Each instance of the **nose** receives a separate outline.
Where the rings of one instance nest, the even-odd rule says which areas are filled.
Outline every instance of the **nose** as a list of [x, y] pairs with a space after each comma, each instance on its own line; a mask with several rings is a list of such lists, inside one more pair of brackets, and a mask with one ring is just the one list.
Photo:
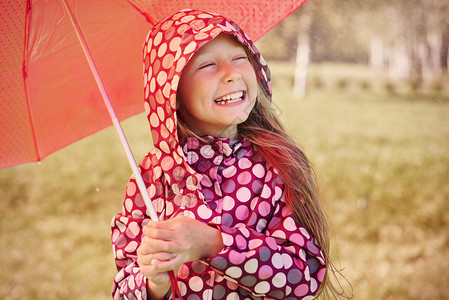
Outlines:
[[228, 83], [240, 80], [242, 78], [241, 74], [238, 69], [231, 63], [225, 63], [223, 67], [223, 75], [222, 79], [224, 83]]

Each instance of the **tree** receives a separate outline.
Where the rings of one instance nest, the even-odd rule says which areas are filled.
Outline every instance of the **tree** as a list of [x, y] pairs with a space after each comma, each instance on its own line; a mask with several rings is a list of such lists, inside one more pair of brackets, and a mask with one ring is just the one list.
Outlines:
[[[373, 68], [385, 68], [393, 79], [404, 79], [411, 78], [425, 82], [430, 82], [440, 78], [445, 68], [447, 73], [447, 54], [444, 58], [443, 53], [447, 53], [448, 43], [444, 41], [444, 34], [448, 29], [449, 24], [446, 17], [449, 13], [449, 3], [438, 0], [406, 0], [386, 1], [381, 2], [365, 0], [362, 9], [367, 17], [367, 22], [360, 27], [372, 26], [370, 63]], [[366, 13], [371, 11], [373, 17], [369, 18]], [[376, 23], [373, 19], [384, 20]]]
[[398, 80], [412, 79], [421, 82], [433, 82], [448, 74], [449, 60], [449, 1], [435, 0], [344, 0], [309, 0], [305, 5], [296, 11], [258, 42], [266, 58], [280, 60], [297, 61], [296, 90], [299, 96], [304, 93], [304, 79], [307, 74], [308, 61], [318, 63], [326, 61], [369, 64], [374, 68], [388, 73], [391, 78]]
[[309, 3], [304, 9], [301, 15], [298, 19], [298, 27], [296, 57], [296, 63], [294, 75], [294, 80], [293, 93], [295, 97], [302, 98], [306, 95], [307, 74], [310, 58], [310, 29], [314, 7], [314, 3]]

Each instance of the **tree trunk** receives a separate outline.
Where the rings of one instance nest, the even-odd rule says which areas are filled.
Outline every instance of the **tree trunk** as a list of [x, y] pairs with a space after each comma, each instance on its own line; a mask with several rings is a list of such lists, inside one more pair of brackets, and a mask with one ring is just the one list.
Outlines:
[[417, 45], [417, 52], [419, 60], [421, 72], [421, 76], [420, 77], [424, 82], [428, 82], [432, 81], [433, 77], [431, 63], [429, 57], [430, 59], [429, 49], [428, 45], [422, 42]]
[[449, 25], [448, 25], [443, 32], [442, 39], [442, 43], [441, 62], [441, 67], [445, 69], [446, 76], [447, 75], [449, 75]]
[[299, 23], [297, 41], [296, 62], [294, 76], [293, 95], [294, 93], [295, 98], [303, 98], [306, 93], [307, 77], [308, 69], [310, 58], [310, 27], [312, 20], [312, 7], [309, 2], [300, 16]]
[[430, 50], [430, 61], [432, 72], [433, 78], [431, 78], [432, 81], [437, 79], [441, 77], [442, 73], [441, 62], [441, 56], [443, 44], [442, 38], [442, 34], [438, 33], [428, 33], [427, 38]]
[[381, 37], [373, 37], [372, 39], [371, 37], [370, 48], [370, 67], [375, 70], [379, 71], [383, 71], [385, 67], [385, 60], [384, 45]]
[[397, 80], [407, 79], [410, 75], [410, 68], [411, 68], [409, 55], [404, 41], [402, 40], [397, 40], [394, 45], [391, 51], [389, 61], [389, 74], [390, 78]]
[[441, 47], [441, 51], [440, 64], [442, 71], [445, 75], [449, 75], [449, 25], [443, 30], [443, 34], [441, 36], [441, 43], [442, 43]]
[[306, 92], [307, 77], [309, 61], [310, 49], [310, 42], [309, 38], [308, 33], [301, 33], [298, 37], [298, 41], [296, 57], [296, 63], [294, 75], [294, 85], [293, 90], [295, 98], [302, 98], [305, 96]]

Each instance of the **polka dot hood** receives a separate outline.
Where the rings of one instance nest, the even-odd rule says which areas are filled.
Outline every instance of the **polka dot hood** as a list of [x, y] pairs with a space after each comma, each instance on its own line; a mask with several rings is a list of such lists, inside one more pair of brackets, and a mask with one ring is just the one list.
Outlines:
[[[250, 50], [250, 58], [256, 68], [256, 73], [267, 94], [271, 96], [270, 72], [264, 60], [250, 38], [232, 21], [222, 16], [207, 12], [191, 10], [184, 10], [156, 24], [147, 36], [144, 48], [144, 83], [145, 109], [150, 124], [153, 141], [155, 147], [154, 152], [158, 159], [155, 168], [157, 177], [161, 171], [174, 192], [181, 197], [202, 197], [197, 186], [202, 177], [191, 169], [185, 160], [178, 140], [177, 127], [176, 96], [178, 85], [182, 71], [189, 60], [200, 47], [221, 33], [233, 34], [238, 40]], [[150, 192], [155, 190], [151, 187]]]
[[[186, 10], [177, 13], [155, 25], [146, 38], [144, 49], [144, 80], [145, 106], [155, 147], [144, 157], [139, 167], [154, 207], [160, 219], [168, 219], [181, 214], [218, 228], [221, 233], [224, 247], [216, 256], [183, 264], [177, 275], [179, 289], [184, 299], [311, 299], [317, 292], [323, 280], [326, 270], [325, 260], [316, 241], [303, 226], [296, 221], [284, 200], [284, 183], [276, 169], [261, 157], [250, 142], [243, 138], [235, 140], [208, 136], [203, 139], [189, 137], [180, 143], [177, 133], [176, 93], [182, 71], [189, 60], [200, 47], [221, 33], [232, 34], [249, 49], [251, 59], [260, 83], [267, 94], [271, 95], [269, 70], [253, 43], [234, 22], [219, 15], [193, 10]], [[141, 274], [137, 260], [137, 250], [142, 238], [142, 228], [151, 220], [135, 180], [131, 178], [127, 186], [122, 212], [117, 214], [112, 221], [112, 243], [118, 272], [114, 280], [113, 293], [114, 299], [147, 299], [146, 278]]]

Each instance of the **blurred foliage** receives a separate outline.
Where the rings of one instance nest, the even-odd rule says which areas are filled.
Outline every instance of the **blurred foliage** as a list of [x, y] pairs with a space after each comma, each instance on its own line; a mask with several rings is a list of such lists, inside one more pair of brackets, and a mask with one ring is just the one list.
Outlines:
[[[449, 41], [449, 2], [438, 0], [404, 0], [390, 1], [366, 0], [362, 1], [356, 0], [309, 0], [306, 4], [278, 25], [257, 43], [267, 59], [295, 61], [297, 36], [300, 31], [308, 31], [310, 37], [312, 62], [329, 62], [368, 63], [370, 51], [370, 43], [373, 38], [380, 37], [387, 44], [394, 45], [395, 41], [402, 40], [408, 43], [409, 52], [417, 51], [416, 47], [419, 42], [427, 43], [427, 33], [437, 33], [443, 35], [443, 46], [441, 56], [441, 66], [447, 66], [447, 45]], [[310, 28], [301, 28], [299, 20], [307, 14], [312, 14], [312, 23]]]

